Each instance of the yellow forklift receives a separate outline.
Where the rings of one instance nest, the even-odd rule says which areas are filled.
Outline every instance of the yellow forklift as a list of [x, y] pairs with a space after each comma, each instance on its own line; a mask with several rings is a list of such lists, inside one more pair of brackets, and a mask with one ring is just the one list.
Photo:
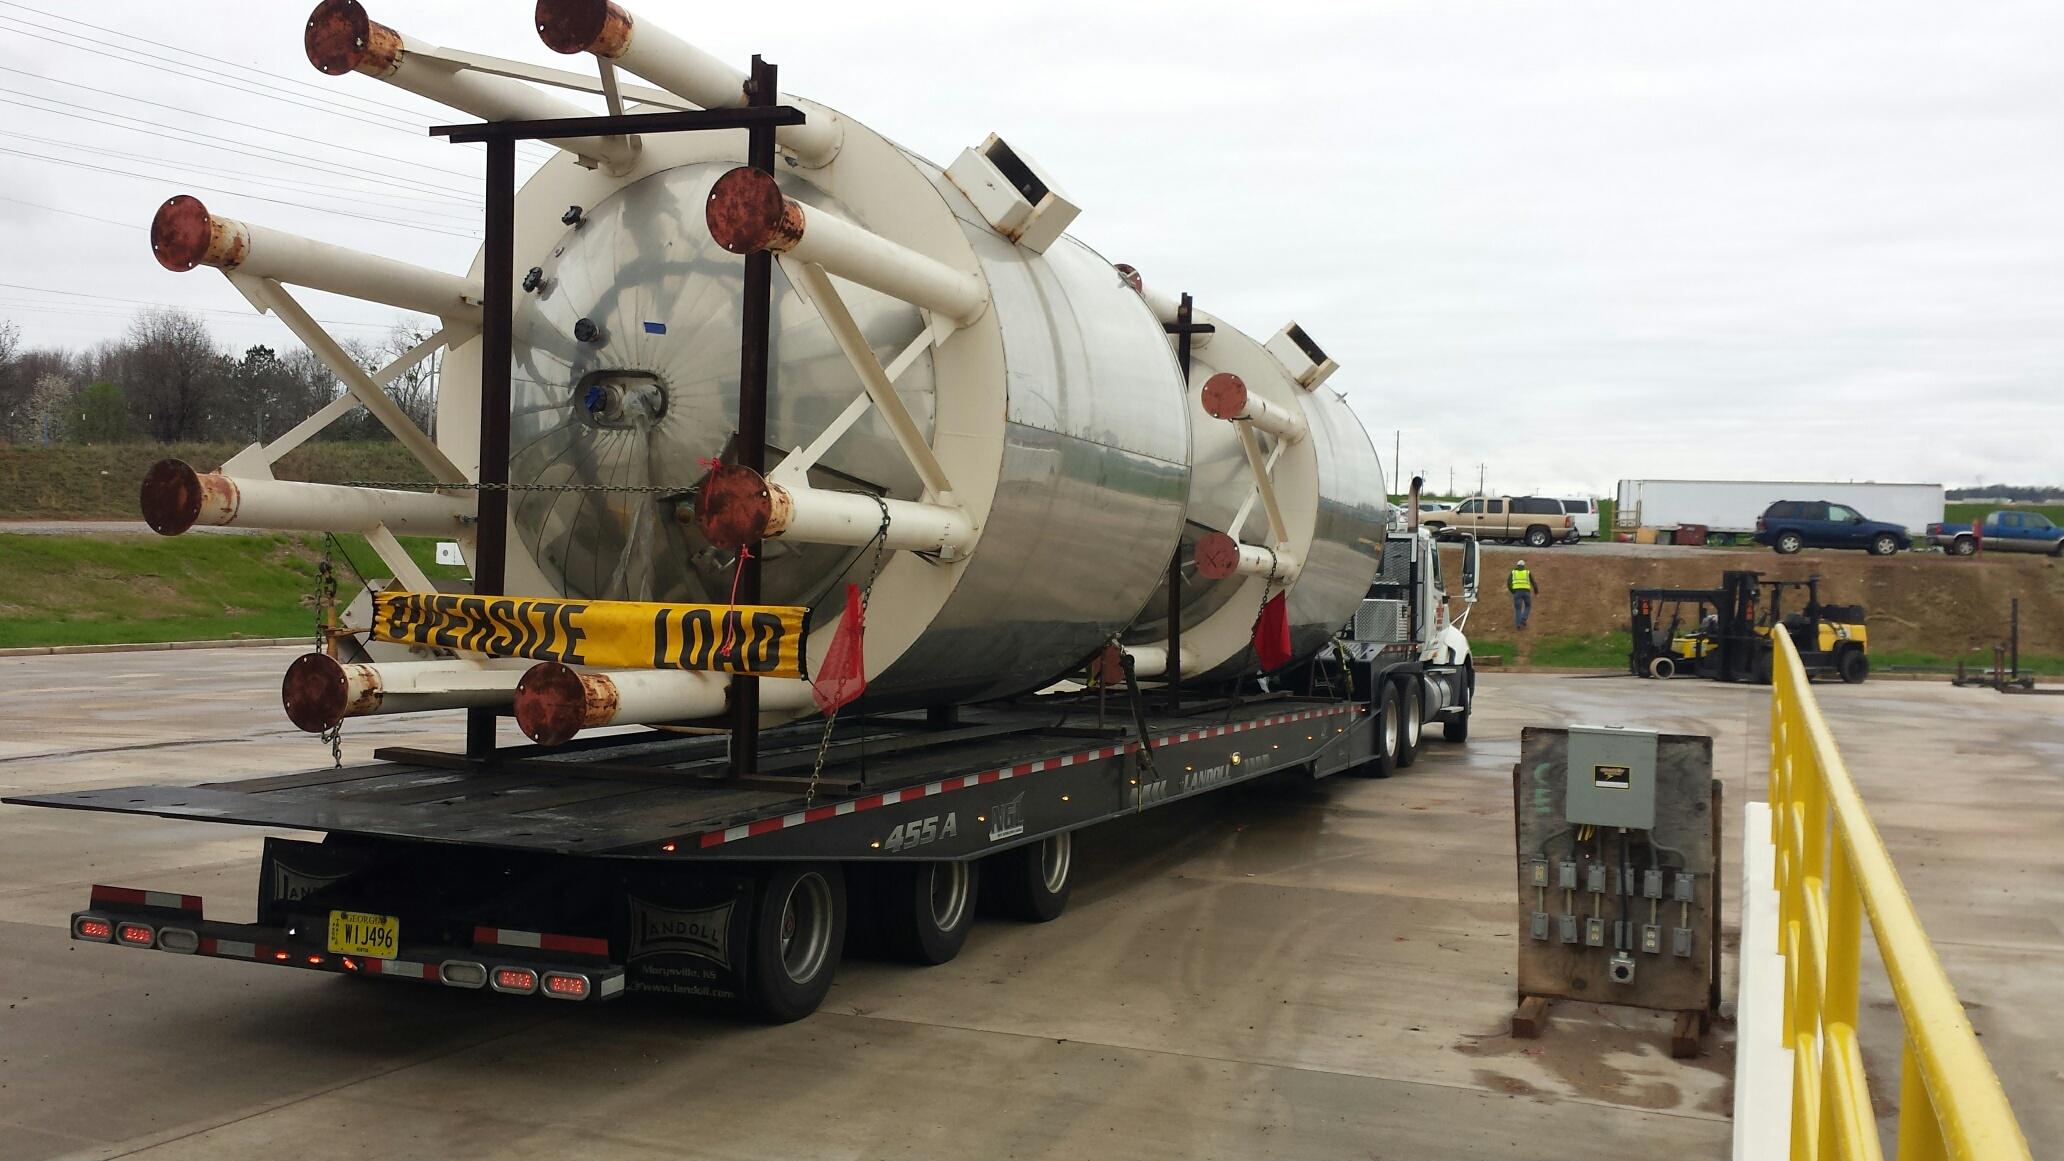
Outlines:
[[[1865, 681], [1869, 671], [1867, 627], [1863, 607], [1821, 604], [1817, 576], [1801, 580], [1768, 580], [1755, 571], [1726, 571], [1718, 589], [1630, 588], [1631, 647], [1629, 667], [1634, 676], [1665, 679], [1681, 674], [1717, 680], [1769, 684], [1774, 661], [1773, 628], [1781, 628], [1791, 636], [1809, 678], [1831, 676], [1853, 685]], [[1796, 611], [1786, 612], [1786, 595], [1803, 591], [1804, 605]]]

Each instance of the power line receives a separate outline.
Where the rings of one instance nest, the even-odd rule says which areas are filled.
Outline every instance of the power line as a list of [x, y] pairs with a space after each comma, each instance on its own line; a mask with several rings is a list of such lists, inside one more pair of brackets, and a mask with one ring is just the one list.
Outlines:
[[[262, 317], [250, 312], [202, 307], [183, 307], [147, 300], [138, 300], [129, 298], [4, 282], [0, 282], [0, 288], [20, 290], [43, 294], [51, 294], [170, 309], [182, 309], [234, 315], [240, 317]], [[322, 319], [316, 321], [331, 325], [360, 326], [381, 326], [390, 324], [381, 324]], [[421, 312], [402, 312], [413, 315]]]
[[[245, 142], [36, 93], [0, 86], [0, 92], [77, 110], [81, 110], [216, 142], [248, 145], [252, 149], [279, 154], [292, 159], [294, 155], [252, 142]], [[345, 152], [348, 148], [334, 143], [134, 96], [111, 90], [97, 90], [107, 95], [193, 117], [201, 118]], [[354, 170], [340, 163], [314, 158], [299, 158], [296, 163], [323, 168], [359, 180], [373, 180], [360, 169]], [[388, 175], [382, 179], [417, 185], [427, 190], [459, 196], [457, 187]], [[59, 109], [43, 109], [16, 101], [5, 101], [27, 108], [134, 131], [131, 126], [119, 125]], [[478, 175], [418, 161], [400, 163], [477, 181]], [[0, 64], [0, 72], [13, 73], [39, 80], [50, 79]]]
[[68, 215], [127, 229], [145, 230], [147, 228], [135, 223], [122, 222], [76, 211], [52, 206], [0, 194], [0, 200], [51, 212]]
[[0, 20], [84, 42], [76, 44], [16, 28], [18, 34], [49, 43], [139, 66], [312, 110], [401, 131], [420, 138], [432, 120], [419, 114], [420, 120], [413, 123], [375, 113], [341, 109], [300, 99], [302, 95], [264, 82], [203, 67], [179, 58], [162, 56], [1, 13]]
[[[0, 136], [66, 149], [124, 160], [137, 161], [229, 177], [291, 192], [335, 196], [338, 192], [335, 187], [276, 175], [261, 175], [178, 159], [139, 154], [47, 138], [0, 129]], [[396, 205], [396, 213], [414, 213], [449, 222], [468, 224], [478, 219], [438, 209]], [[353, 196], [370, 199], [385, 199], [391, 202], [418, 201], [401, 195], [364, 192]]]
[[0, 146], [0, 152], [39, 161], [155, 182], [176, 180], [195, 189], [337, 215], [396, 227], [437, 233], [473, 241], [480, 237], [476, 234], [467, 234], [432, 226], [361, 214], [350, 211], [198, 184], [182, 178], [169, 179], [162, 176], [136, 173], [131, 171], [21, 151]]

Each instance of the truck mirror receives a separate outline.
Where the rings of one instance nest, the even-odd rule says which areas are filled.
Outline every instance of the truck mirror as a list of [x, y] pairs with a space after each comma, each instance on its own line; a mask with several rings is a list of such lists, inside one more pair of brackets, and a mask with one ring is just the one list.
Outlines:
[[1464, 602], [1474, 603], [1478, 595], [1480, 566], [1480, 544], [1473, 536], [1463, 539], [1462, 584]]

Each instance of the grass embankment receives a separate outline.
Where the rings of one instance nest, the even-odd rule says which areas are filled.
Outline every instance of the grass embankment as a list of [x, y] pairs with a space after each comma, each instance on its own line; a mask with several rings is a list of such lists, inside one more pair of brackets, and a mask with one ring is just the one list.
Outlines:
[[2046, 515], [2055, 523], [2064, 525], [2064, 504], [2015, 504], [2011, 505], [1950, 502], [1945, 505], [1944, 524], [1966, 525], [1995, 511], [2009, 510], [2025, 512], [2033, 511]]
[[[29, 536], [0, 534], [0, 647], [313, 636], [313, 596], [323, 543], [319, 536], [281, 534], [197, 535], [174, 539], [151, 536]], [[338, 537], [342, 556], [337, 563], [340, 604], [348, 604], [357, 588], [357, 574], [375, 578], [389, 574], [362, 537]], [[435, 540], [407, 537], [402, 544], [432, 578], [464, 576], [464, 569], [433, 564]]]
[[[9, 519], [83, 519], [138, 520], [138, 486], [151, 465], [162, 458], [182, 459], [203, 471], [214, 470], [243, 446], [229, 443], [187, 444], [125, 443], [104, 445], [0, 446], [0, 516]], [[394, 442], [315, 442], [289, 453], [272, 469], [277, 479], [334, 482], [367, 480], [424, 482], [430, 478], [407, 451]]]

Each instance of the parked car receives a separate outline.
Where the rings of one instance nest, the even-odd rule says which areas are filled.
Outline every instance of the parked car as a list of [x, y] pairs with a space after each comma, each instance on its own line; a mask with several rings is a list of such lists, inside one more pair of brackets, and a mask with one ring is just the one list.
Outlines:
[[1448, 511], [1455, 509], [1456, 504], [1452, 502], [1422, 500], [1420, 505], [1422, 514], [1429, 512]]
[[2064, 556], [2064, 529], [2040, 511], [1994, 511], [1984, 517], [1975, 533], [1971, 525], [1935, 523], [1927, 527], [1928, 540], [1953, 555], [1967, 556], [1974, 554], [1981, 545], [1988, 551], [2033, 552]]
[[1596, 498], [1575, 499], [1565, 498], [1560, 501], [1565, 513], [1571, 515], [1574, 521], [1574, 533], [1573, 540], [1581, 539], [1586, 537], [1595, 538], [1599, 536], [1599, 514]]
[[1471, 533], [1479, 540], [1523, 541], [1530, 547], [1539, 548], [1575, 538], [1575, 518], [1566, 513], [1560, 500], [1547, 497], [1472, 497], [1464, 500], [1452, 510], [1422, 517], [1422, 524], [1439, 537]]
[[1773, 502], [1757, 520], [1754, 542], [1772, 547], [1778, 554], [1794, 554], [1806, 547], [1866, 550], [1874, 555], [1889, 555], [1911, 547], [1912, 538], [1902, 525], [1871, 520], [1851, 507], [1822, 500], [1788, 501]]

